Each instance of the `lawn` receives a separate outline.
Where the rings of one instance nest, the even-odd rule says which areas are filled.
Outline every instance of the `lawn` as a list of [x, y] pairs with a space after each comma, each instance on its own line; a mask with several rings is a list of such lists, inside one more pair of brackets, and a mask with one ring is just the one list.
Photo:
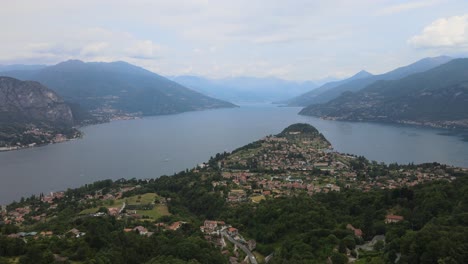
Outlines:
[[163, 216], [167, 216], [170, 215], [170, 214], [166, 205], [158, 204], [151, 210], [137, 210], [137, 214], [141, 214], [140, 215], [149, 217], [151, 220], [155, 220], [158, 219]]
[[265, 200], [265, 196], [263, 195], [258, 195], [260, 196], [255, 196], [251, 197], [252, 202], [257, 203], [258, 203], [263, 200]]
[[[113, 208], [118, 208], [122, 207], [122, 206], [125, 201], [128, 205], [138, 205], [153, 204], [157, 200], [159, 196], [155, 193], [147, 193], [145, 194], [132, 196], [116, 200], [109, 200], [103, 201], [102, 206], [93, 208], [86, 209], [80, 212], [81, 215], [92, 214], [97, 212], [100, 207]], [[168, 209], [166, 205], [155, 204], [157, 205], [151, 210], [138, 210], [137, 213], [146, 216], [150, 217], [152, 219], [156, 219], [160, 217], [165, 215], [169, 215]]]
[[256, 259], [258, 263], [265, 263], [265, 256], [264, 256], [258, 252], [256, 251], [251, 252], [254, 254]]

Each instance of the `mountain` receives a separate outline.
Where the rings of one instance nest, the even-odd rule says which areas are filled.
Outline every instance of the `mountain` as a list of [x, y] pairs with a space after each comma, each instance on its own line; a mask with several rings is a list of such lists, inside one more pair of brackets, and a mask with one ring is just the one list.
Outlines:
[[396, 69], [386, 73], [378, 75], [374, 75], [363, 78], [356, 78], [353, 80], [347, 81], [324, 91], [300, 100], [296, 98], [295, 102], [301, 102], [292, 105], [307, 106], [313, 104], [325, 103], [340, 96], [344, 92], [349, 91], [356, 92], [377, 81], [382, 80], [395, 80], [400, 79], [412, 74], [426, 71], [448, 62], [454, 58], [444, 56], [437, 57], [422, 59], [412, 64], [402, 67]]
[[70, 60], [56, 65], [34, 70], [20, 70], [5, 72], [1, 74], [21, 79], [26, 79], [38, 81], [55, 91], [67, 101], [79, 105], [84, 109], [93, 113], [108, 114], [159, 115], [206, 109], [236, 106], [224, 101], [212, 98], [191, 90], [179, 84], [152, 72], [125, 62], [114, 62], [110, 63], [96, 62], [87, 63], [77, 60]]
[[358, 121], [394, 122], [427, 125], [439, 127], [463, 127], [468, 128], [468, 59], [455, 59], [447, 63], [427, 71], [414, 74], [398, 80], [376, 82], [358, 92], [346, 92], [339, 97], [325, 104], [311, 105], [303, 109], [299, 114], [319, 116], [330, 119]]
[[175, 76], [171, 78], [173, 80], [195, 90], [217, 98], [235, 102], [272, 102], [286, 99], [317, 87], [316, 82], [312, 81], [299, 82], [280, 79], [272, 77], [265, 78], [247, 77], [234, 77], [218, 79], [210, 79], [197, 76], [188, 76]]
[[0, 151], [10, 150], [42, 144], [62, 141], [81, 136], [80, 132], [72, 127], [74, 123], [74, 119], [71, 108], [53, 91], [37, 82], [29, 81], [22, 81], [8, 77], [0, 77]]
[[276, 103], [280, 104], [284, 104], [290, 106], [306, 106], [317, 97], [329, 90], [352, 81], [367, 78], [373, 76], [372, 74], [366, 71], [362, 70], [349, 78], [342, 80], [338, 81], [334, 81], [326, 83], [319, 87], [311, 91], [309, 91], [293, 98], [283, 101]]
[[73, 125], [73, 116], [70, 108], [56, 93], [37, 82], [27, 81], [22, 81], [8, 77], [0, 77], [0, 124], [11, 123], [36, 122], [40, 122], [70, 126]]

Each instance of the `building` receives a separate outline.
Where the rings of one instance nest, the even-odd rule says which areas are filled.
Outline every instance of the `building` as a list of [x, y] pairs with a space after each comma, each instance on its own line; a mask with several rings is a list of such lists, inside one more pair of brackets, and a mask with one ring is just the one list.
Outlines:
[[211, 233], [215, 231], [218, 226], [218, 222], [216, 221], [209, 220], [205, 220], [204, 223], [204, 224], [201, 228], [202, 232], [206, 232]]
[[169, 230], [175, 231], [179, 229], [182, 225], [183, 223], [179, 221], [175, 222], [166, 228]]
[[236, 229], [237, 228], [232, 227], [228, 228], [228, 231], [227, 231], [229, 235], [233, 236], [237, 236], [238, 234], [238, 230]]
[[133, 231], [135, 231], [139, 233], [141, 235], [145, 235], [149, 232], [148, 231], [145, 227], [141, 226], [138, 226], [134, 228]]
[[361, 229], [358, 229], [353, 226], [350, 224], [349, 224], [345, 227], [349, 230], [353, 231], [355, 236], [358, 237], [362, 237], [363, 235], [363, 233]]
[[395, 215], [389, 214], [391, 215], [387, 215], [385, 221], [386, 224], [392, 223], [396, 223], [401, 221], [405, 219], [404, 218], [403, 216]]

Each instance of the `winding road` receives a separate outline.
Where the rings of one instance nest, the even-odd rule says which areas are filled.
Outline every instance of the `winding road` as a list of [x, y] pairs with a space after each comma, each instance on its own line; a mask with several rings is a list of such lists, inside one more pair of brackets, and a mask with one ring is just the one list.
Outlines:
[[225, 237], [231, 242], [235, 244], [239, 248], [247, 255], [251, 264], [258, 264], [258, 263], [253, 253], [245, 246], [239, 242], [235, 240], [223, 230], [222, 232], [221, 230], [221, 234]]

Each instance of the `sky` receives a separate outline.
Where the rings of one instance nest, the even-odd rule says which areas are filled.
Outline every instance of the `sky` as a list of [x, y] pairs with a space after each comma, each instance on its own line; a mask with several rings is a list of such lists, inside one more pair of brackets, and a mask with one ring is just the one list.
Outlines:
[[292, 80], [316, 80], [328, 77], [344, 78], [362, 70], [377, 74], [414, 62], [422, 58], [442, 55], [468, 57], [468, 0], [419, 0], [411, 1], [389, 0], [329, 0], [325, 1], [305, 0], [143, 0], [78, 0], [74, 1], [52, 0], [2, 0], [0, 12], [0, 64], [53, 64], [70, 59], [79, 59], [85, 61], [126, 61], [163, 75], [198, 75], [213, 78], [233, 77], [237, 76], [274, 77]]

